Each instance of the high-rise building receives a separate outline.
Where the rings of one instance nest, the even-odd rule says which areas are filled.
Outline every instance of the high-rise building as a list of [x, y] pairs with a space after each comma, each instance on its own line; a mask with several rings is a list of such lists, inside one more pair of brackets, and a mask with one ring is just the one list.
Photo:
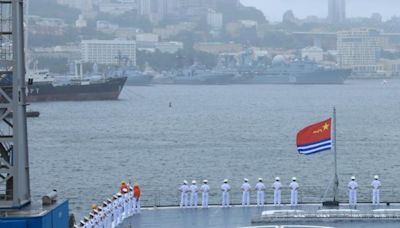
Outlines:
[[213, 28], [216, 29], [221, 29], [223, 26], [223, 14], [212, 9], [208, 9], [207, 18], [207, 24]]
[[353, 29], [351, 30], [338, 32], [337, 37], [338, 58], [338, 62], [341, 68], [352, 68], [354, 73], [375, 73], [379, 71], [381, 67], [378, 63], [382, 46], [382, 38], [379, 31], [372, 29]]
[[331, 23], [342, 23], [345, 21], [346, 17], [346, 0], [329, 0], [328, 13], [328, 21]]
[[168, 4], [168, 0], [140, 0], [139, 3], [139, 10], [140, 14], [146, 16], [151, 20], [156, 22], [162, 20], [168, 12], [169, 9]]
[[132, 40], [83, 40], [81, 43], [81, 50], [82, 60], [85, 62], [95, 63], [102, 64], [118, 64], [118, 57], [121, 55], [129, 59], [129, 60], [132, 65], [136, 65], [136, 41]]

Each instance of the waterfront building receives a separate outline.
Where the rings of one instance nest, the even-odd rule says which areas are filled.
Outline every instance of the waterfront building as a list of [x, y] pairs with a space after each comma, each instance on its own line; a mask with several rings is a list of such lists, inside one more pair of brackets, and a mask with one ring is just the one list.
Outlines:
[[121, 55], [129, 59], [131, 64], [136, 65], [136, 41], [132, 40], [83, 40], [81, 43], [81, 49], [82, 61], [87, 62], [101, 64], [118, 64], [118, 56]]
[[243, 46], [241, 44], [230, 42], [231, 43], [211, 42], [198, 42], [200, 43], [195, 43], [193, 48], [197, 51], [199, 51], [217, 55], [223, 53], [235, 53], [239, 52], [243, 50]]
[[377, 72], [381, 70], [382, 66], [378, 64], [380, 58], [380, 54], [382, 46], [382, 39], [379, 31], [372, 29], [354, 29], [350, 30], [337, 32], [337, 37], [338, 61], [340, 67], [345, 68], [349, 68], [353, 69], [353, 73], [358, 74], [372, 74]]

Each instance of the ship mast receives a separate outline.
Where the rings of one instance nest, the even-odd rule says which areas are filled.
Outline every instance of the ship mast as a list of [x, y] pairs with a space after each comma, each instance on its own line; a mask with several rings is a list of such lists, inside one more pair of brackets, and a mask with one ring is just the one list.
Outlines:
[[337, 202], [338, 187], [339, 185], [337, 167], [337, 155], [336, 130], [336, 109], [334, 106], [333, 111], [333, 143], [334, 161], [334, 178], [333, 193], [334, 195], [333, 202]]
[[21, 208], [30, 203], [31, 197], [30, 193], [29, 172], [28, 146], [27, 139], [26, 107], [25, 96], [26, 98], [25, 71], [24, 38], [23, 0], [0, 0], [0, 42], [2, 42], [0, 60], [0, 165], [0, 209]]

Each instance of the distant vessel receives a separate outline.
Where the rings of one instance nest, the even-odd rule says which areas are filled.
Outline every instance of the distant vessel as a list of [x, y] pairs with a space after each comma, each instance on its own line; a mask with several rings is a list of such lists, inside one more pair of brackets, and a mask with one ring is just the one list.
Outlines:
[[320, 65], [315, 62], [307, 60], [299, 60], [287, 62], [284, 57], [279, 55], [274, 57], [271, 65], [267, 67], [258, 67], [242, 74], [246, 79], [241, 81], [242, 83], [265, 84], [344, 84], [345, 80], [351, 75], [351, 70], [347, 69], [341, 69], [333, 67], [328, 67]]
[[[52, 101], [69, 101], [92, 100], [117, 100], [127, 79], [125, 76], [111, 77], [105, 77], [97, 72], [97, 67], [94, 67], [94, 71], [90, 74], [83, 76], [82, 73], [82, 64], [77, 64], [75, 70], [75, 75], [58, 76], [58, 77], [53, 76], [46, 70], [35, 70], [27, 73], [28, 82], [27, 85], [27, 99], [29, 102]], [[78, 70], [78, 65], [81, 68]]]
[[154, 76], [151, 74], [147, 72], [143, 72], [133, 66], [128, 66], [124, 67], [120, 67], [116, 69], [107, 71], [107, 75], [108, 75], [112, 77], [127, 77], [126, 85], [131, 86], [142, 86], [151, 84], [153, 80]]
[[167, 73], [167, 77], [165, 78], [170, 78], [171, 84], [207, 84], [211, 85], [224, 84], [230, 84], [235, 75], [232, 72], [215, 69], [211, 70], [199, 65], [194, 65], [189, 68], [172, 72]]

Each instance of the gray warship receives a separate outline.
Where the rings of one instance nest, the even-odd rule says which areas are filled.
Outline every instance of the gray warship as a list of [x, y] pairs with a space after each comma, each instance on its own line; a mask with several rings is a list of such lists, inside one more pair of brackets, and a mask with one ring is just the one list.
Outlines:
[[241, 83], [260, 84], [344, 84], [345, 80], [351, 75], [351, 70], [347, 69], [341, 69], [334, 67], [321, 65], [307, 59], [302, 60], [286, 61], [283, 56], [278, 55], [274, 57], [270, 66], [262, 67], [257, 67], [246, 72], [247, 71], [242, 72], [242, 77], [244, 74], [245, 78]]

